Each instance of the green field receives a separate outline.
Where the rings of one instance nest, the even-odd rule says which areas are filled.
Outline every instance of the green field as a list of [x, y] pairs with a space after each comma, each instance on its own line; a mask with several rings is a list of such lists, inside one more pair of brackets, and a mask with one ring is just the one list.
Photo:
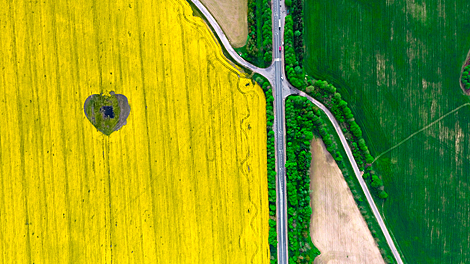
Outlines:
[[470, 100], [459, 87], [460, 69], [470, 48], [470, 1], [454, 1], [426, 0], [417, 1], [333, 0], [329, 1], [305, 0], [305, 32], [306, 56], [304, 64], [309, 75], [333, 83], [348, 103], [363, 131], [364, 136], [373, 156], [382, 156], [376, 161], [390, 197], [383, 204], [379, 203], [388, 226], [395, 237], [407, 263], [470, 263], [470, 213], [469, 209], [470, 185]]

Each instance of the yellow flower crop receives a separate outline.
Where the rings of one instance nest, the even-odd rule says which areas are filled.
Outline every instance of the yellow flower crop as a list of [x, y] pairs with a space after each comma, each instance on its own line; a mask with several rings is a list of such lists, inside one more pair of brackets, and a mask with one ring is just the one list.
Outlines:
[[[269, 263], [266, 163], [266, 128], [264, 95], [261, 90], [223, 58], [221, 48], [201, 19], [193, 17], [191, 7], [183, 0], [133, 1], [31, 1], [1, 1], [0, 27], [0, 168], [1, 172], [0, 205], [0, 262], [9, 263], [230, 263]], [[111, 92], [127, 96], [131, 110], [126, 125], [108, 137], [97, 130], [85, 116], [83, 105], [89, 95]]]

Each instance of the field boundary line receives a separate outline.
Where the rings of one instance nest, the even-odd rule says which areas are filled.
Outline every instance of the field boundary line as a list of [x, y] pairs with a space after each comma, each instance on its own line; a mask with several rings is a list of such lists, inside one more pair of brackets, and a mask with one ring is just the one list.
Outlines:
[[446, 117], [456, 112], [460, 109], [466, 106], [470, 106], [470, 103], [466, 103], [462, 105], [461, 105], [458, 107], [445, 114], [429, 124], [415, 132], [410, 135], [406, 138], [401, 141], [387, 150], [378, 155], [373, 161], [372, 164], [380, 158], [380, 157], [394, 149], [406, 142], [416, 135], [422, 132], [433, 125], [437, 123]]

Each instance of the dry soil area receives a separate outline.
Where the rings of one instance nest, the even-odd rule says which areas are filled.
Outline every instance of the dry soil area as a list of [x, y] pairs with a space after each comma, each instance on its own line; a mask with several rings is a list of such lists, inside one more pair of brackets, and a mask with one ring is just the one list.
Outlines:
[[311, 185], [311, 206], [313, 211], [311, 220], [310, 231], [313, 243], [320, 250], [322, 254], [315, 259], [315, 264], [330, 264], [351, 263], [364, 264], [368, 263], [373, 264], [377, 264], [384, 263], [378, 248], [354, 200], [351, 192], [339, 169], [331, 155], [329, 154], [321, 140], [314, 139], [311, 144], [312, 160], [310, 171]]
[[233, 47], [237, 48], [245, 45], [247, 38], [248, 31], [247, 18], [247, 0], [201, 0], [217, 21], [223, 30]]

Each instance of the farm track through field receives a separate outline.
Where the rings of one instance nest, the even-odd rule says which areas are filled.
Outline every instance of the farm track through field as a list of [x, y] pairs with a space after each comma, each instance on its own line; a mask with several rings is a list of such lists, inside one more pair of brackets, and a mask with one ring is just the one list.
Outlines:
[[373, 163], [385, 154], [396, 148], [404, 143], [409, 140], [416, 135], [422, 132], [451, 114], [455, 113], [457, 111], [463, 107], [468, 106], [470, 106], [470, 103], [466, 103], [450, 111], [436, 120], [432, 122], [424, 127], [420, 129], [401, 141], [396, 144], [387, 150], [377, 155], [372, 163]]
[[[282, 264], [286, 264], [288, 260], [287, 247], [286, 191], [285, 186], [286, 179], [285, 170], [285, 138], [284, 99], [291, 94], [296, 94], [306, 97], [321, 109], [328, 117], [334, 125], [339, 137], [342, 138], [341, 142], [346, 151], [351, 164], [355, 169], [355, 175], [360, 183], [368, 202], [373, 210], [374, 215], [377, 219], [395, 258], [399, 263], [403, 263], [392, 239], [372, 198], [368, 189], [365, 185], [360, 172], [344, 137], [344, 135], [333, 115], [321, 103], [298, 90], [288, 83], [286, 79], [282, 80], [280, 76], [285, 76], [284, 69], [284, 61], [283, 50], [279, 54], [275, 49], [275, 47], [281, 46], [283, 35], [286, 12], [279, 0], [274, 2], [273, 15], [273, 52], [274, 56], [272, 65], [266, 69], [261, 69], [253, 66], [245, 61], [233, 50], [223, 32], [215, 20], [205, 7], [197, 0], [191, 0], [204, 15], [228, 52], [239, 64], [262, 75], [270, 81], [274, 89], [273, 93], [275, 100], [274, 104], [275, 110], [275, 129], [276, 168], [277, 176], [276, 180], [277, 204], [277, 225], [278, 243], [277, 245], [278, 263]], [[277, 28], [276, 21], [281, 20], [281, 27]]]
[[470, 192], [470, 163], [466, 162], [470, 157], [470, 108], [463, 107], [436, 123], [432, 123], [452, 110], [468, 103], [470, 98], [463, 93], [458, 83], [470, 43], [469, 23], [470, 3], [463, 1], [442, 2], [438, 0], [410, 1], [365, 1], [343, 0], [322, 1], [306, 0], [305, 6], [306, 71], [315, 77], [333, 83], [349, 106], [362, 130], [364, 138], [373, 157], [381, 155], [374, 163], [374, 171], [381, 176], [389, 196], [384, 202], [381, 213], [386, 217], [389, 228], [398, 242], [406, 263], [470, 263], [470, 240], [468, 233], [470, 222], [467, 198]]

